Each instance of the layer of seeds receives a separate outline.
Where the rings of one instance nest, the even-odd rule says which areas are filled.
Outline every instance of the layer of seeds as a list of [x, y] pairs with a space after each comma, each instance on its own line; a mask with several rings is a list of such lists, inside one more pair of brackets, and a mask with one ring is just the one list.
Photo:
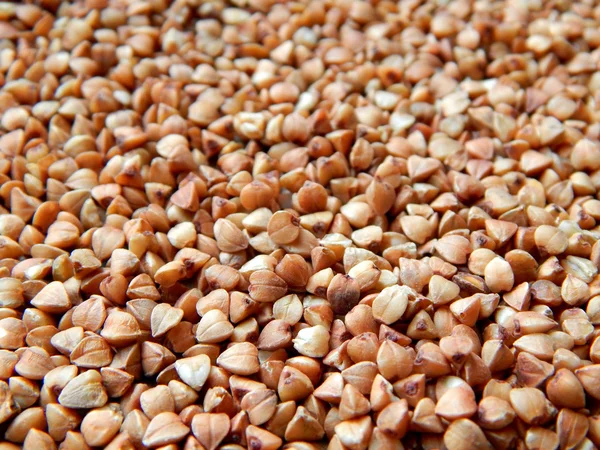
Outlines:
[[0, 450], [140, 450], [277, 450], [349, 450], [594, 449], [600, 445], [600, 247], [600, 8], [594, 0], [398, 0], [230, 0], [28, 0], [0, 3], [0, 417]]

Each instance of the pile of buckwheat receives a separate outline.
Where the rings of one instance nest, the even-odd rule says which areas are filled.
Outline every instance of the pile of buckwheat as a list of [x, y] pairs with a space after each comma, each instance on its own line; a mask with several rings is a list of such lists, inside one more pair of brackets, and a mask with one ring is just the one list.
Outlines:
[[0, 450], [175, 449], [194, 450], [348, 450], [595, 449], [600, 446], [600, 70], [600, 4], [593, 0], [299, 0], [34, 0], [0, 3], [0, 425]]

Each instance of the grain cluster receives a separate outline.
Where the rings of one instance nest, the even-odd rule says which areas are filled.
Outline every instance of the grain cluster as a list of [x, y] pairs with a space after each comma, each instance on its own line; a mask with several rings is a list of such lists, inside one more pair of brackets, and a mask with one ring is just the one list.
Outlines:
[[593, 450], [600, 446], [600, 48], [600, 6], [594, 0], [297, 0], [30, 0], [0, 3], [0, 437], [0, 450], [160, 449], [165, 450], [417, 450]]

